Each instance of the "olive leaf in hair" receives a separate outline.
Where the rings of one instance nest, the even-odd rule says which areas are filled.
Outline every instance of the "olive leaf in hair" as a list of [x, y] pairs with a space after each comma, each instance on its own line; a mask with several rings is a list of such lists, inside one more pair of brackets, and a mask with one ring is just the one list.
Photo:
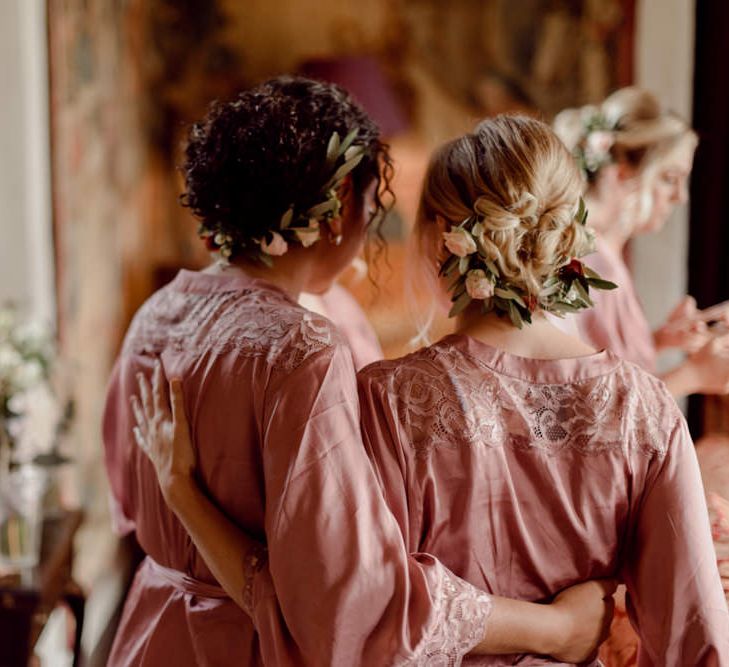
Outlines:
[[217, 250], [224, 259], [230, 259], [234, 246], [241, 248], [247, 257], [258, 261], [269, 267], [273, 265], [272, 257], [284, 255], [288, 250], [290, 243], [297, 243], [307, 248], [317, 242], [320, 237], [321, 225], [329, 223], [340, 216], [342, 204], [338, 194], [338, 190], [345, 178], [354, 170], [364, 157], [365, 148], [355, 143], [358, 132], [355, 128], [342, 140], [336, 130], [331, 136], [327, 145], [320, 178], [318, 180], [323, 184], [319, 192], [315, 194], [304, 208], [297, 202], [292, 202], [280, 218], [278, 230], [268, 230], [262, 238], [244, 239], [235, 239], [231, 236], [213, 232], [201, 225], [199, 235], [206, 239], [210, 250]]

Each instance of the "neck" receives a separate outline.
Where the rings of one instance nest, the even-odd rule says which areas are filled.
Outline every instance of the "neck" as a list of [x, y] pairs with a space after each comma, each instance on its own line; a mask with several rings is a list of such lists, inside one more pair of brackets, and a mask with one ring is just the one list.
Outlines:
[[227, 263], [218, 260], [207, 268], [207, 272], [224, 274], [241, 273], [249, 277], [265, 280], [287, 293], [293, 299], [298, 301], [304, 286], [310, 283], [311, 268], [308, 262], [301, 262], [292, 253], [282, 256], [273, 258], [274, 266], [270, 267], [260, 264], [238, 260]]
[[474, 338], [492, 346], [522, 357], [541, 359], [561, 359], [592, 355], [595, 350], [577, 338], [567, 334], [555, 327], [542, 311], [533, 315], [531, 324], [525, 324], [521, 330], [514, 327], [510, 321], [492, 312], [486, 315], [468, 310], [457, 319], [456, 332]]

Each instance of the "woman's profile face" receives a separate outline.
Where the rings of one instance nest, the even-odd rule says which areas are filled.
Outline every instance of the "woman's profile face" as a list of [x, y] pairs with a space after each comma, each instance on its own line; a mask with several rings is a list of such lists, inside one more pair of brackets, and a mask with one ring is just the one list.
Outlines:
[[684, 204], [688, 201], [688, 181], [693, 164], [694, 150], [693, 144], [689, 142], [684, 142], [663, 158], [646, 176], [648, 183], [644, 194], [648, 199], [648, 213], [646, 218], [640, 222], [637, 230], [638, 234], [657, 232], [663, 227], [677, 206]]

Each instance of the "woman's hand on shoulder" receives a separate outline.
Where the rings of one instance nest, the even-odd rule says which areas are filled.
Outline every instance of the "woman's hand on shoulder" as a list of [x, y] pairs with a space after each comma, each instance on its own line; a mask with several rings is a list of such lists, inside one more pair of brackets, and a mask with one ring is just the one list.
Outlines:
[[151, 386], [147, 377], [142, 373], [137, 374], [138, 390], [139, 394], [131, 397], [132, 408], [136, 423], [133, 431], [136, 442], [153, 464], [163, 496], [168, 505], [173, 509], [178, 503], [183, 502], [191, 485], [195, 485], [194, 474], [196, 459], [184, 406], [184, 396], [181, 380], [173, 378], [168, 384], [161, 363], [158, 359], [155, 363]]

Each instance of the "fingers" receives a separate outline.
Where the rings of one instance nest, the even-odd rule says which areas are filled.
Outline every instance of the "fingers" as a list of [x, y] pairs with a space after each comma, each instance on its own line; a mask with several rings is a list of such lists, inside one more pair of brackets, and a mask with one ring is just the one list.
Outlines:
[[140, 433], [146, 433], [148, 426], [147, 421], [138, 397], [134, 394], [130, 400], [131, 405], [137, 427], [140, 431]]
[[146, 377], [143, 373], [140, 372], [136, 375], [143, 412], [146, 419], [147, 423], [151, 423], [154, 415], [154, 408], [151, 389], [148, 381]]
[[144, 436], [143, 436], [139, 427], [135, 426], [133, 429], [133, 434], [136, 442], [139, 447], [145, 454], [149, 455], [149, 450], [147, 442]]
[[157, 358], [154, 365], [152, 390], [154, 411], [161, 416], [170, 417], [170, 408], [168, 392], [161, 361]]
[[169, 383], [172, 409], [172, 415], [175, 431], [176, 432], [183, 430], [185, 433], [189, 433], [189, 428], [184, 405], [184, 394], [182, 386], [182, 381], [178, 378], [173, 378]]

